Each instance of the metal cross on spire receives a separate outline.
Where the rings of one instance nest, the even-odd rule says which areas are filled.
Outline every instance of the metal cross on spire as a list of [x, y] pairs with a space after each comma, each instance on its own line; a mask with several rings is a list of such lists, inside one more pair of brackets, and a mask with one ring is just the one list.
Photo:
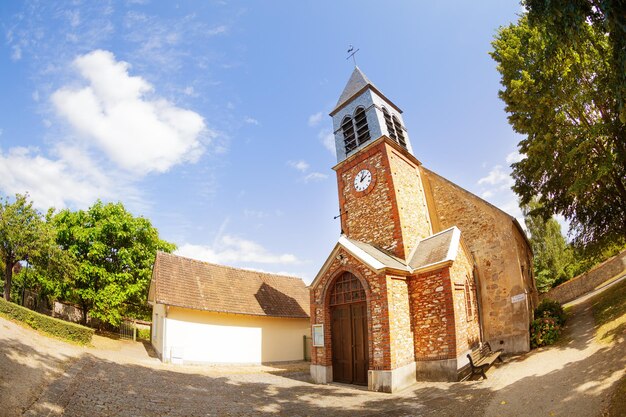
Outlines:
[[354, 49], [353, 45], [349, 45], [349, 49], [347, 50], [348, 56], [346, 59], [347, 60], [351, 58], [352, 58], [354, 63], [355, 67], [357, 66], [356, 61], [355, 54], [360, 50], [358, 49]]

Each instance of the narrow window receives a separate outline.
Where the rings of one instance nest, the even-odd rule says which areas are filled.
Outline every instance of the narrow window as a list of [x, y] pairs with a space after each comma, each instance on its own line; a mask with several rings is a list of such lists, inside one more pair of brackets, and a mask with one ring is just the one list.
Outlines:
[[466, 311], [466, 315], [467, 321], [471, 321], [473, 318], [473, 314], [474, 308], [472, 288], [469, 282], [469, 277], [467, 277], [466, 280], [464, 288], [465, 296]]
[[398, 118], [394, 115], [392, 118], [395, 126], [396, 136], [397, 134], [398, 143], [402, 146], [406, 148], [406, 142], [404, 137], [403, 128]]
[[343, 121], [341, 126], [343, 134], [345, 150], [346, 154], [355, 149], [357, 147], [355, 133], [351, 117], [346, 117]]
[[355, 113], [355, 121], [358, 140], [359, 146], [370, 139], [370, 134], [364, 109], [362, 107], [358, 107]]
[[393, 124], [392, 119], [389, 113], [385, 107], [382, 107], [382, 110], [386, 125], [390, 138], [394, 140], [398, 140], [396, 138], [395, 129]]

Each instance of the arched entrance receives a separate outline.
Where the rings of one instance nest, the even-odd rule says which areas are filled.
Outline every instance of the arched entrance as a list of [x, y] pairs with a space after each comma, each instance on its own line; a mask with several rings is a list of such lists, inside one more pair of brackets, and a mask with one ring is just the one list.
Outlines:
[[356, 276], [349, 272], [345, 272], [335, 280], [331, 289], [329, 302], [331, 317], [331, 325], [333, 380], [339, 382], [367, 385], [368, 355], [367, 311], [365, 290]]

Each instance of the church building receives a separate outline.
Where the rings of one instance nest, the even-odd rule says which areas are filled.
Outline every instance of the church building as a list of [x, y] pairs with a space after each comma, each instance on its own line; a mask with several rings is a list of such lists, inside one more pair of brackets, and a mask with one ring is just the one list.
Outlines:
[[419, 380], [456, 381], [468, 364], [466, 355], [481, 343], [489, 342], [493, 349], [503, 349], [506, 354], [529, 351], [529, 325], [538, 297], [532, 274], [532, 253], [528, 240], [516, 219], [475, 195], [424, 167], [414, 154], [400, 108], [388, 99], [356, 66], [331, 115], [333, 123], [338, 163], [334, 168], [337, 176], [342, 235], [310, 286], [313, 343], [310, 373], [316, 383], [340, 382], [365, 385], [372, 391], [394, 392]]

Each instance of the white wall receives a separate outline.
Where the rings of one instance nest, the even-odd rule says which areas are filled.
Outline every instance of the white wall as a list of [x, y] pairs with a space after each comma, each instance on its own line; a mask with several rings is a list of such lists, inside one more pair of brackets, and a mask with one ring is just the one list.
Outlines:
[[165, 325], [165, 306], [161, 304], [154, 304], [153, 307], [152, 320], [151, 343], [156, 351], [160, 358], [164, 359], [163, 356], [164, 339]]
[[303, 335], [310, 335], [310, 319], [293, 319], [208, 312], [169, 306], [165, 323], [165, 335], [163, 360], [177, 362], [181, 358], [183, 363], [255, 363], [303, 360]]

